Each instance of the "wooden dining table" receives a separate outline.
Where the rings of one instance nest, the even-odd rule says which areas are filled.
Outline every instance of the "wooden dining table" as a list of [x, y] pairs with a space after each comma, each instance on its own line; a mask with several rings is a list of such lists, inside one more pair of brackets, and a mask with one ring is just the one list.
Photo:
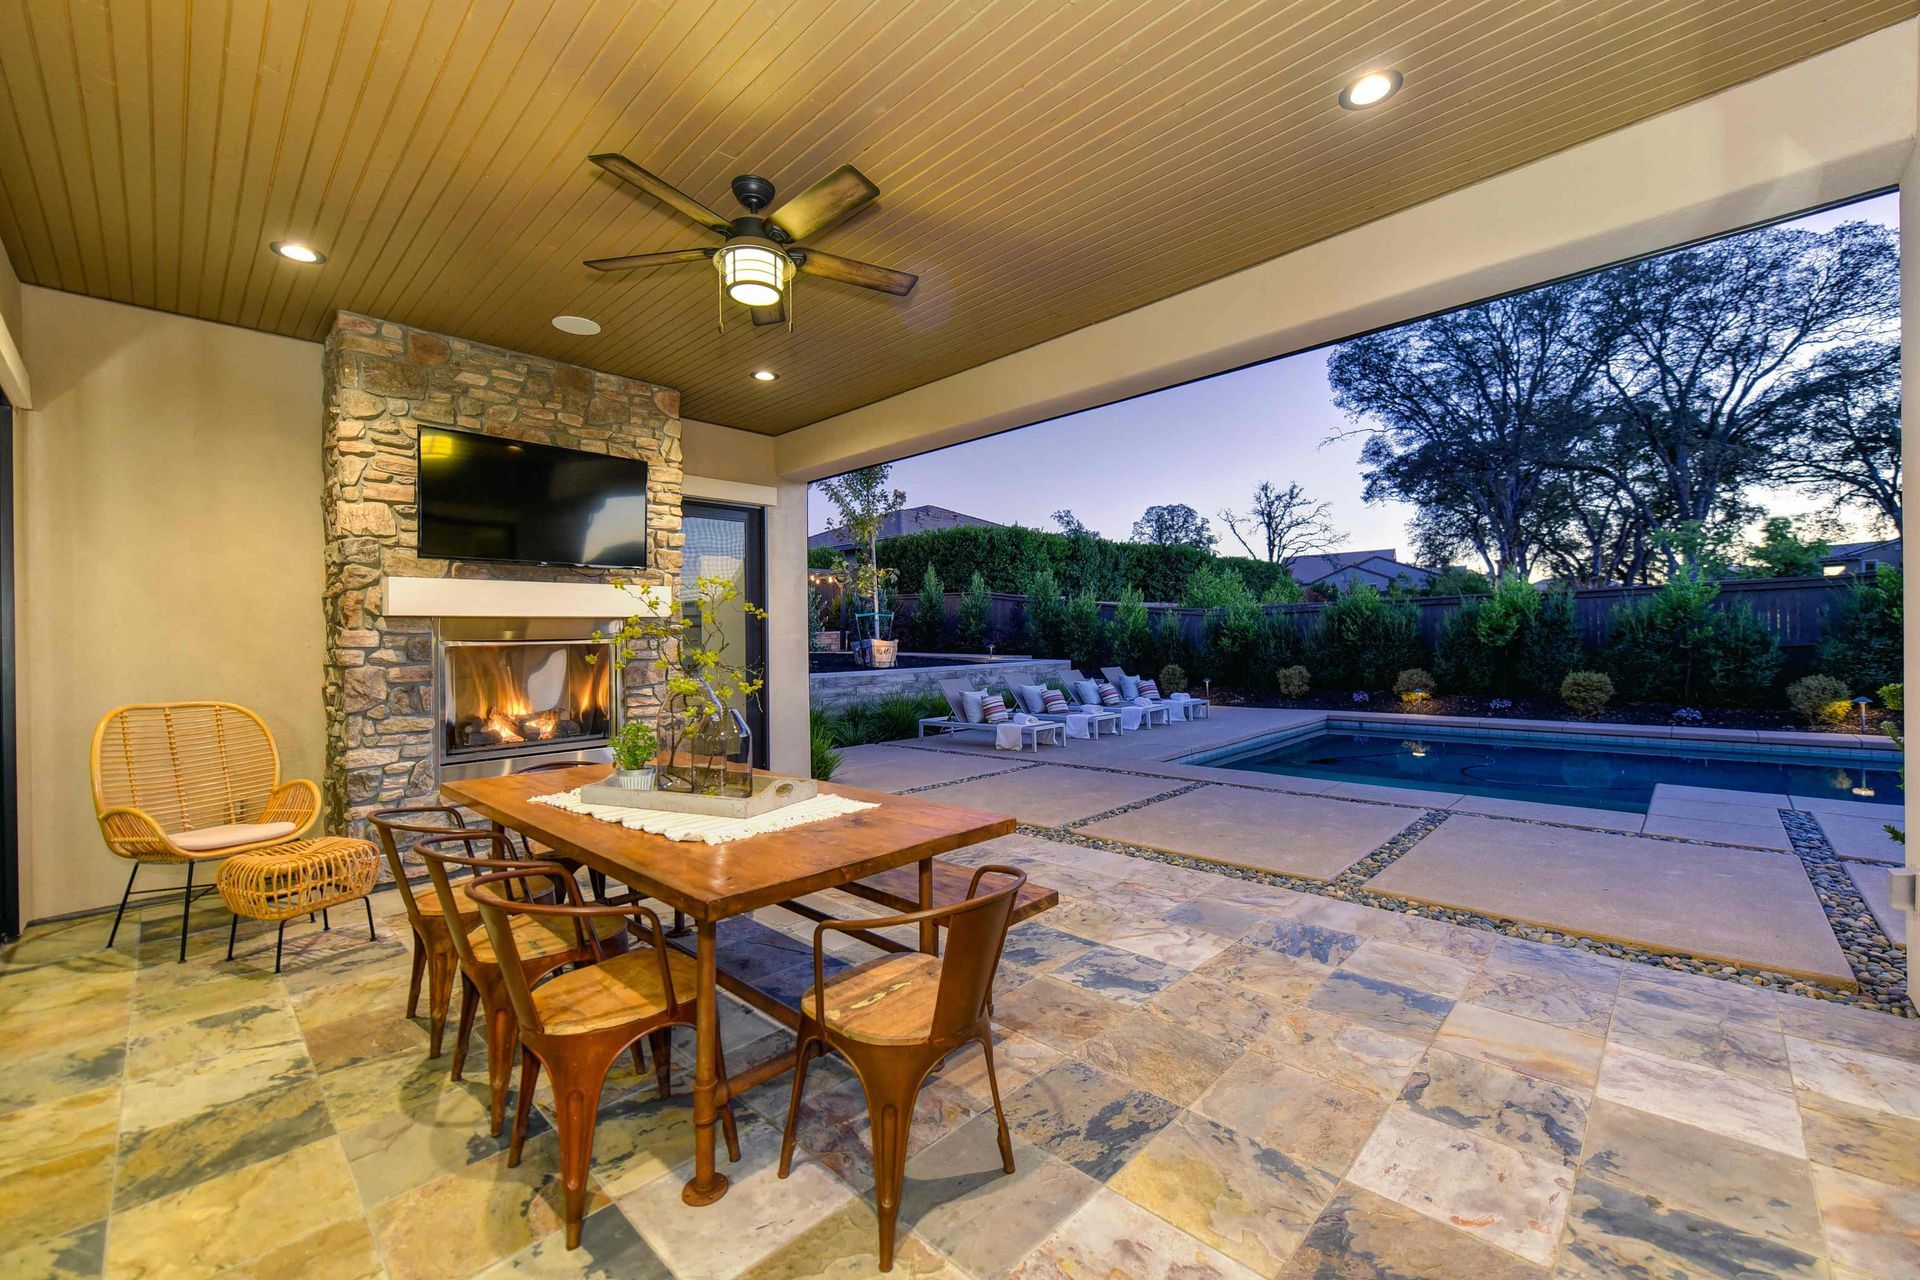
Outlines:
[[[792, 1026], [794, 1011], [717, 968], [717, 926], [722, 920], [778, 905], [814, 921], [830, 917], [799, 898], [836, 888], [896, 909], [934, 906], [937, 874], [960, 870], [934, 861], [941, 855], [1010, 833], [1016, 825], [1012, 817], [905, 796], [821, 783], [821, 792], [872, 803], [874, 808], [720, 845], [676, 841], [534, 801], [600, 779], [611, 771], [605, 764], [585, 764], [577, 768], [443, 782], [442, 798], [531, 839], [691, 919], [697, 975], [696, 1054], [693, 1094], [695, 1169], [681, 1196], [690, 1205], [712, 1204], [724, 1195], [729, 1181], [715, 1167], [715, 1125], [722, 1102], [792, 1067], [792, 1051], [720, 1080], [717, 990], [722, 986]], [[866, 933], [856, 935], [883, 951], [910, 950], [894, 939]], [[902, 878], [918, 867], [916, 902], [902, 903]], [[937, 928], [922, 925], [918, 949], [937, 952]], [[1027, 914], [1058, 901], [1052, 890], [1024, 903]]]

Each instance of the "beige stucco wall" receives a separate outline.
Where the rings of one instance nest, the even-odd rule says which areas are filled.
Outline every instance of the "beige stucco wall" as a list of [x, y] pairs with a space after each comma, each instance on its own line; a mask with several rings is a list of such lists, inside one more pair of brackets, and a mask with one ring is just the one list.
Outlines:
[[[1916, 21], [1908, 21], [1762, 78], [1198, 288], [778, 438], [778, 471], [789, 479], [812, 479], [974, 438], [1309, 347], [1894, 184], [1907, 164], [1916, 131]], [[1207, 465], [1186, 457], [1183, 441], [1168, 438], [1169, 463]]]
[[30, 386], [21, 346], [23, 300], [21, 283], [11, 264], [4, 246], [0, 244], [0, 392], [15, 406], [30, 406], [32, 402]]
[[[322, 752], [321, 683], [320, 349], [319, 345], [27, 286], [22, 311], [36, 399], [19, 432], [21, 506], [18, 515], [23, 919], [31, 920], [114, 902], [124, 883], [127, 865], [105, 851], [92, 816], [87, 753], [92, 725], [111, 706], [142, 700], [219, 698], [252, 706], [276, 732], [287, 774], [317, 778]], [[176, 883], [180, 872], [142, 871], [142, 883]]]

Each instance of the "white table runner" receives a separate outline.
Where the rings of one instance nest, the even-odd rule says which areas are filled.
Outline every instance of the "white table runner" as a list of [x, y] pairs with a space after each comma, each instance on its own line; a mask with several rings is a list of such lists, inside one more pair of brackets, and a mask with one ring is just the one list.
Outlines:
[[545, 804], [567, 811], [678, 841], [718, 844], [796, 827], [874, 808], [879, 805], [824, 793], [754, 818], [738, 819], [641, 808], [587, 804], [581, 800], [577, 789], [532, 798], [533, 802]]

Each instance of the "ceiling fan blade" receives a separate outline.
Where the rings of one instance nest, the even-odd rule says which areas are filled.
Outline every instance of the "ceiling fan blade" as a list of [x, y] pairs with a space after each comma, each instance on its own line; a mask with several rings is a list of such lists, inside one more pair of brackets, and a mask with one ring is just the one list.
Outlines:
[[800, 271], [806, 273], [900, 296], [908, 295], [918, 282], [915, 275], [809, 249], [789, 251]]
[[696, 248], [603, 258], [584, 261], [584, 266], [601, 271], [617, 271], [645, 267], [677, 264], [709, 260], [717, 249]]
[[752, 319], [755, 326], [786, 324], [787, 316], [784, 300], [770, 305], [750, 308]]
[[769, 221], [795, 241], [817, 234], [840, 221], [879, 195], [879, 189], [853, 166], [844, 165], [786, 202], [768, 217]]
[[633, 185], [697, 223], [719, 234], [729, 234], [732, 229], [729, 220], [618, 153], [601, 153], [588, 157], [591, 161], [613, 176]]

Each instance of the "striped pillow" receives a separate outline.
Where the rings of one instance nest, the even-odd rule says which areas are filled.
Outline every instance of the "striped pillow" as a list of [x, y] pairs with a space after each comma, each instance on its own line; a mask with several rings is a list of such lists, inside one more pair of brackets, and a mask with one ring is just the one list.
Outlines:
[[1138, 682], [1138, 693], [1140, 697], [1151, 700], [1157, 700], [1160, 696], [1156, 681], [1149, 678], [1141, 678]]
[[1010, 714], [1003, 698], [997, 694], [989, 694], [982, 697], [982, 721], [990, 724], [1005, 723], [1010, 719]]
[[1118, 689], [1109, 682], [1102, 681], [1097, 683], [1097, 690], [1101, 704], [1105, 706], [1119, 706], [1122, 700]]
[[1062, 714], [1068, 712], [1069, 705], [1065, 697], [1060, 691], [1048, 688], [1043, 696], [1043, 711], [1048, 714]]

